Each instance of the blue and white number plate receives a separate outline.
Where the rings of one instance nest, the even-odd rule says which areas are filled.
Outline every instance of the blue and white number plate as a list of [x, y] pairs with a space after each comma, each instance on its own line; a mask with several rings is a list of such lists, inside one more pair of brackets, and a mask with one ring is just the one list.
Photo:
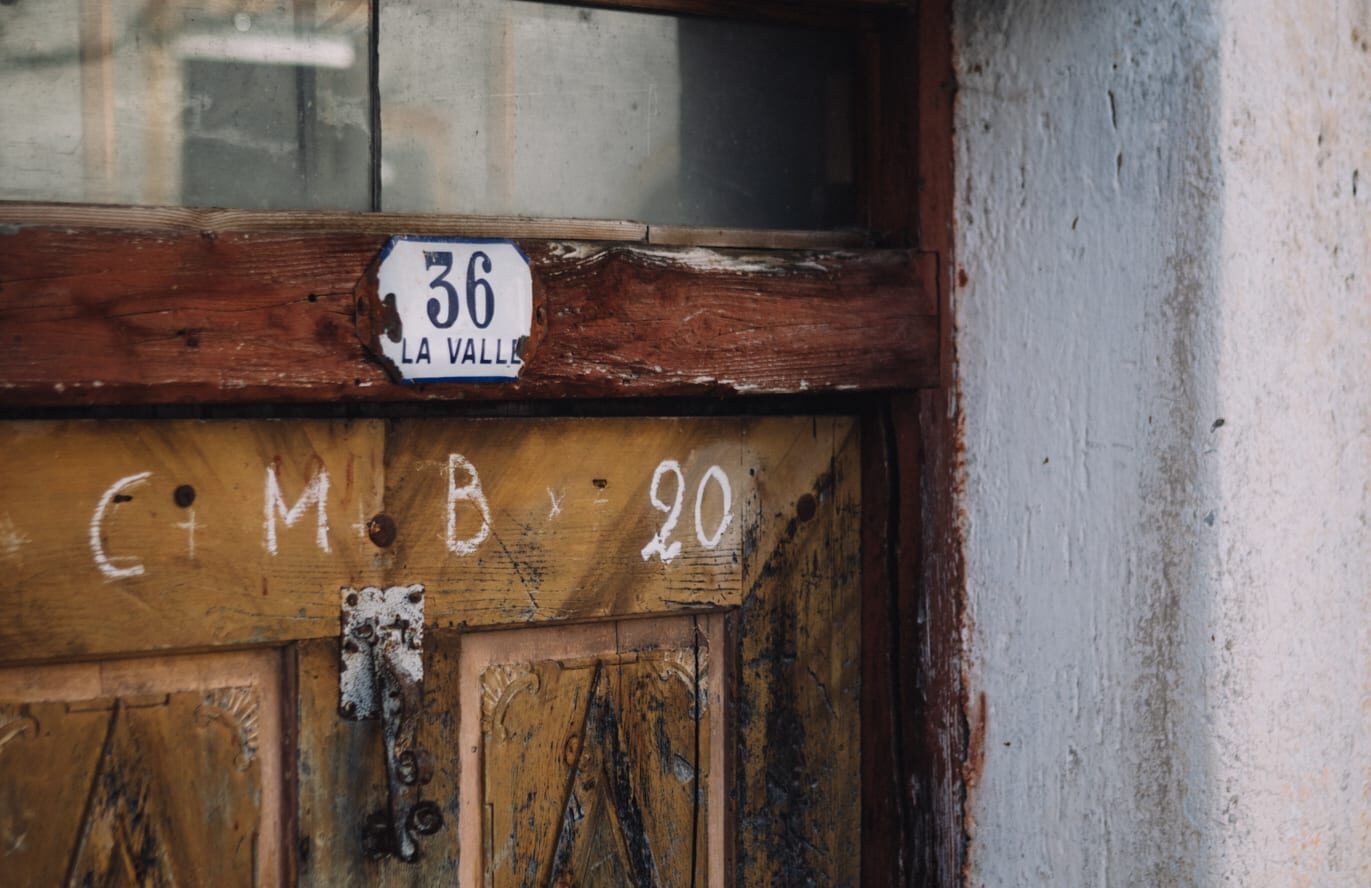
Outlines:
[[380, 337], [381, 348], [406, 382], [513, 380], [520, 374], [524, 346], [532, 328], [532, 279], [528, 260], [513, 242], [500, 240], [427, 238], [394, 236], [383, 252], [377, 273], [378, 294], [389, 315], [392, 298], [400, 333], [398, 341], [384, 335]]

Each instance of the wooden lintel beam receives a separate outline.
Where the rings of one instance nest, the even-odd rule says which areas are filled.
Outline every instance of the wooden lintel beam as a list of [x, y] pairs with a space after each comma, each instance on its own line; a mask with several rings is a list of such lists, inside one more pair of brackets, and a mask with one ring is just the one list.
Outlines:
[[101, 229], [137, 232], [225, 233], [229, 232], [391, 235], [399, 232], [440, 236], [645, 242], [649, 239], [648, 226], [642, 222], [611, 220], [539, 218], [508, 216], [446, 215], [406, 213], [303, 210], [259, 210], [164, 206], [133, 206], [7, 201], [0, 201], [0, 231], [8, 227], [59, 227], [70, 230]]
[[935, 264], [931, 256], [907, 250], [752, 251], [588, 241], [519, 240], [533, 267], [535, 300], [542, 313], [523, 375], [515, 384], [394, 384], [358, 335], [355, 290], [388, 238], [373, 231], [320, 233], [303, 224], [295, 230], [134, 230], [49, 224], [0, 224], [0, 404], [8, 406], [187, 403], [460, 400], [761, 394], [909, 389], [937, 384], [938, 352]]
[[712, 18], [725, 18], [822, 28], [851, 28], [857, 24], [861, 14], [875, 10], [908, 10], [911, 0], [562, 0], [574, 5]]

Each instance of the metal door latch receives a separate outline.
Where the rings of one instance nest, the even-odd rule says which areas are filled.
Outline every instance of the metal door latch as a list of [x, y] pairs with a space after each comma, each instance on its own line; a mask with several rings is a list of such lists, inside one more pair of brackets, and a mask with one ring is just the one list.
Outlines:
[[350, 720], [381, 718], [389, 807], [367, 817], [361, 835], [365, 852], [374, 859], [393, 855], [409, 863], [420, 856], [416, 836], [434, 834], [443, 824], [442, 812], [433, 801], [420, 801], [420, 788], [432, 778], [432, 757], [416, 745], [418, 721], [422, 705], [424, 602], [423, 585], [341, 589], [341, 628], [340, 715]]

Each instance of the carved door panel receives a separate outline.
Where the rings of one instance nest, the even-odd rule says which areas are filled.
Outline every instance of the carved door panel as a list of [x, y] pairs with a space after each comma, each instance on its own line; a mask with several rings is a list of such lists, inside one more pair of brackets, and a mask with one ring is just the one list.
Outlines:
[[[549, 886], [770, 884], [800, 872], [821, 884], [855, 884], [858, 794], [859, 451], [854, 423], [843, 418], [205, 422], [14, 422], [0, 425], [6, 468], [0, 495], [0, 858], [7, 884], [235, 884]], [[427, 752], [417, 792], [436, 811], [436, 831], [410, 832], [420, 853], [404, 862], [382, 841], [395, 784], [386, 776], [386, 722], [351, 718], [340, 694], [351, 637], [343, 632], [350, 590], [422, 587], [422, 641], [412, 636], [422, 675], [413, 749]]]
[[724, 783], [712, 765], [723, 758], [722, 701], [710, 657], [722, 653], [722, 621], [716, 617], [684, 617], [591, 624], [564, 629], [475, 634], [464, 638], [461, 657], [463, 746], [481, 766], [463, 774], [461, 831], [469, 846], [481, 849], [464, 860], [465, 883], [504, 886], [723, 885], [721, 833]]
[[280, 653], [271, 651], [0, 670], [0, 852], [4, 856], [6, 885], [105, 885], [274, 884], [282, 878], [281, 815], [283, 808]]

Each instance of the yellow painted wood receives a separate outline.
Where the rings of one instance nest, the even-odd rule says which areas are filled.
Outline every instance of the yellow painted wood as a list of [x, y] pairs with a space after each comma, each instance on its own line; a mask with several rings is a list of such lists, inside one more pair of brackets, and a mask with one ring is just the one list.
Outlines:
[[62, 667], [29, 667], [0, 670], [0, 836], [6, 884], [23, 885], [246, 885], [279, 883], [283, 876], [281, 849], [282, 809], [279, 656], [262, 652]]
[[711, 763], [720, 756], [723, 723], [720, 667], [711, 660], [721, 625], [716, 617], [682, 617], [467, 636], [463, 652], [463, 748], [480, 775], [464, 775], [464, 792], [479, 795], [463, 803], [463, 846], [466, 853], [479, 841], [479, 857], [464, 860], [466, 882], [493, 886], [544, 885], [615, 886], [630, 884], [720, 886], [723, 882], [722, 786]]
[[[136, 422], [15, 422], [0, 426], [0, 450], [6, 454], [0, 506], [0, 593], [8, 604], [0, 635], [0, 657], [11, 660], [238, 644], [338, 633], [337, 587], [380, 575], [372, 565], [375, 547], [349, 526], [378, 512], [384, 478], [384, 424], [380, 422]], [[317, 507], [305, 499], [291, 526], [277, 508], [267, 520], [267, 489], [272, 478], [288, 513], [325, 474], [329, 478], [323, 507], [329, 526], [321, 538]], [[184, 485], [194, 489], [193, 503], [179, 507], [175, 492]]]
[[420, 840], [421, 858], [412, 864], [389, 858], [374, 861], [365, 855], [359, 835], [366, 815], [386, 809], [388, 799], [382, 747], [381, 720], [351, 721], [339, 717], [339, 651], [336, 639], [303, 641], [297, 646], [298, 682], [298, 783], [299, 787], [298, 884], [323, 888], [454, 885], [460, 854], [457, 825], [458, 777], [463, 761], [458, 741], [458, 711], [457, 632], [434, 632], [425, 637], [424, 713], [418, 726], [417, 746], [433, 755], [434, 778], [422, 791], [422, 797], [438, 802], [444, 817], [444, 827]]
[[[0, 657], [7, 661], [250, 644], [337, 635], [340, 587], [418, 582], [427, 586], [431, 626], [475, 626], [716, 608], [740, 601], [744, 503], [756, 495], [758, 458], [741, 419], [567, 420], [159, 422], [13, 422], [0, 425], [0, 446], [6, 454], [0, 512], [0, 593], [13, 607], [0, 627]], [[762, 420], [788, 448], [808, 420]], [[385, 514], [394, 525], [394, 540], [373, 541], [374, 517]], [[650, 546], [675, 512], [675, 524], [655, 551]]]
[[[734, 848], [739, 883], [856, 884], [860, 820], [860, 451], [856, 425], [843, 417], [796, 418], [219, 422], [12, 422], [0, 426], [6, 460], [0, 492], [0, 655], [10, 661], [82, 657], [87, 661], [0, 669], [0, 839], [24, 831], [22, 797], [50, 785], [49, 806], [84, 808], [101, 761], [119, 761], [152, 810], [191, 818], [197, 798], [159, 783], [158, 768], [189, 776], [240, 807], [250, 785], [278, 787], [241, 820], [262, 836], [281, 836], [295, 814], [280, 794], [283, 745], [298, 789], [298, 830], [289, 860], [305, 884], [415, 884], [516, 881], [530, 861], [543, 882], [613, 883], [634, 861], [623, 836], [639, 835], [663, 884], [723, 885]], [[425, 796], [439, 801], [450, 822], [424, 842], [419, 866], [362, 859], [359, 822], [386, 802], [378, 723], [347, 723], [337, 716], [338, 588], [403, 582], [427, 585], [426, 708], [420, 739], [435, 752], [436, 776]], [[118, 799], [99, 797], [94, 818], [56, 825], [26, 846], [35, 883], [61, 883], [72, 864], [106, 876], [125, 859], [112, 837]], [[240, 688], [256, 688], [259, 718], [288, 716], [243, 779], [231, 720], [204, 714], [211, 694], [225, 712], [245, 711]], [[236, 652], [95, 661], [106, 654], [294, 642], [294, 707], [279, 700], [278, 652]], [[712, 549], [700, 544], [725, 523], [718, 480], [706, 484], [696, 528], [695, 495], [712, 465], [729, 479], [732, 515]], [[177, 876], [214, 852], [202, 827], [185, 854], [157, 859]], [[665, 459], [678, 462], [684, 484], [676, 525], [657, 549], [650, 546], [676, 503], [676, 473], [663, 468], [653, 501], [653, 477]], [[641, 825], [604, 781], [616, 767], [632, 788]], [[315, 503], [300, 497], [327, 472], [325, 552]], [[569, 784], [583, 769], [584, 818], [567, 827]], [[215, 857], [217, 883], [235, 883], [243, 862], [231, 854]], [[269, 476], [277, 482], [274, 555], [266, 531]], [[278, 846], [259, 844], [257, 867], [285, 868]], [[380, 514], [392, 519], [394, 539], [373, 543]], [[736, 843], [725, 830], [725, 791], [735, 810]], [[725, 645], [721, 609], [732, 606], [735, 632]], [[585, 740], [593, 703], [600, 734]], [[742, 704], [724, 719], [725, 699]]]
[[861, 574], [860, 442], [856, 424], [848, 418], [814, 418], [804, 437], [781, 439], [785, 431], [760, 421], [749, 428], [748, 439], [759, 458], [758, 473], [768, 478], [753, 506], [760, 530], [745, 567], [745, 598], [737, 617], [737, 760], [734, 774], [738, 839], [737, 883], [746, 885], [803, 884], [854, 886], [860, 883], [861, 788], [860, 784]]
[[[493, 625], [552, 619], [627, 615], [733, 604], [739, 600], [741, 531], [736, 504], [755, 484], [743, 465], [740, 420], [566, 420], [398, 423], [388, 442], [386, 506], [400, 527], [396, 543], [386, 557], [390, 583], [424, 582], [428, 590], [428, 619], [438, 625]], [[470, 554], [455, 554], [448, 545], [446, 500], [450, 455], [456, 453], [476, 468], [490, 512], [490, 533]], [[711, 466], [718, 466], [730, 480], [734, 514], [713, 549], [700, 544], [693, 511], [700, 483]], [[664, 546], [672, 556], [643, 552], [669, 518], [679, 484], [673, 471], [662, 474], [656, 493], [666, 512], [652, 505], [653, 476], [663, 460], [677, 461], [685, 482], [678, 519]], [[482, 514], [474, 500], [462, 499], [456, 503], [454, 539], [460, 543], [479, 536]], [[723, 521], [721, 486], [711, 479], [701, 502], [701, 523], [708, 541]], [[469, 468], [457, 467], [458, 488], [471, 484]]]

